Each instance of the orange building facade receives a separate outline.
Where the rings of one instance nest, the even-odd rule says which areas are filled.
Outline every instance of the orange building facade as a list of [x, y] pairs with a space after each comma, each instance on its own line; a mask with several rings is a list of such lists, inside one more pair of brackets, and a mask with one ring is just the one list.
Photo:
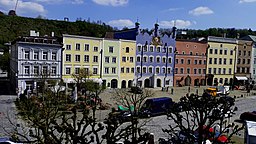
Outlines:
[[206, 63], [207, 63], [206, 58], [206, 52], [208, 45], [206, 41], [201, 41], [181, 40], [177, 40], [176, 43], [176, 48], [175, 67], [174, 82], [174, 86], [196, 86], [205, 85]]

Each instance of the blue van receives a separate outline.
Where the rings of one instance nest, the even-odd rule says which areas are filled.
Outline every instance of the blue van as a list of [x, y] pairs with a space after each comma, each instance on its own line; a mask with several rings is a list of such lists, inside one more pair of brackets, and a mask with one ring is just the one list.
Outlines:
[[161, 115], [166, 114], [169, 109], [171, 108], [174, 103], [171, 98], [167, 97], [160, 97], [158, 98], [153, 98], [147, 99], [140, 110], [140, 114], [145, 117], [145, 116], [148, 117]]

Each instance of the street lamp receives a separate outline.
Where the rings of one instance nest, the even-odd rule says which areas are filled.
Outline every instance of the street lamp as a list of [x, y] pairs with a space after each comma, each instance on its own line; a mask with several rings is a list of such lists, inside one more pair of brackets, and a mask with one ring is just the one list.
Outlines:
[[102, 60], [103, 54], [103, 49], [101, 49], [100, 52], [101, 57], [100, 68], [100, 78], [102, 78], [102, 64], [103, 58]]

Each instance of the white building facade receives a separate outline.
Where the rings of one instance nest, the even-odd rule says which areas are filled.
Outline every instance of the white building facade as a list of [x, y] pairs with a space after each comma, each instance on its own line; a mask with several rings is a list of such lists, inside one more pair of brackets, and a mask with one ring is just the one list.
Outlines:
[[37, 89], [38, 84], [42, 79], [49, 80], [60, 80], [62, 71], [62, 44], [61, 40], [53, 37], [47, 37], [32, 36], [28, 37], [23, 37], [19, 38], [12, 43], [10, 47], [11, 48], [10, 65], [10, 77], [13, 88], [16, 88], [16, 93], [21, 94], [29, 90], [32, 92]]

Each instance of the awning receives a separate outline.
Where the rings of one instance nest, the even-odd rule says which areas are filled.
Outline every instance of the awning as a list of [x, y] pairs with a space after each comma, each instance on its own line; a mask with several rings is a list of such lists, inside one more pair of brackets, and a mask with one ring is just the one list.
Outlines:
[[243, 76], [236, 76], [237, 80], [248, 80], [248, 78]]

